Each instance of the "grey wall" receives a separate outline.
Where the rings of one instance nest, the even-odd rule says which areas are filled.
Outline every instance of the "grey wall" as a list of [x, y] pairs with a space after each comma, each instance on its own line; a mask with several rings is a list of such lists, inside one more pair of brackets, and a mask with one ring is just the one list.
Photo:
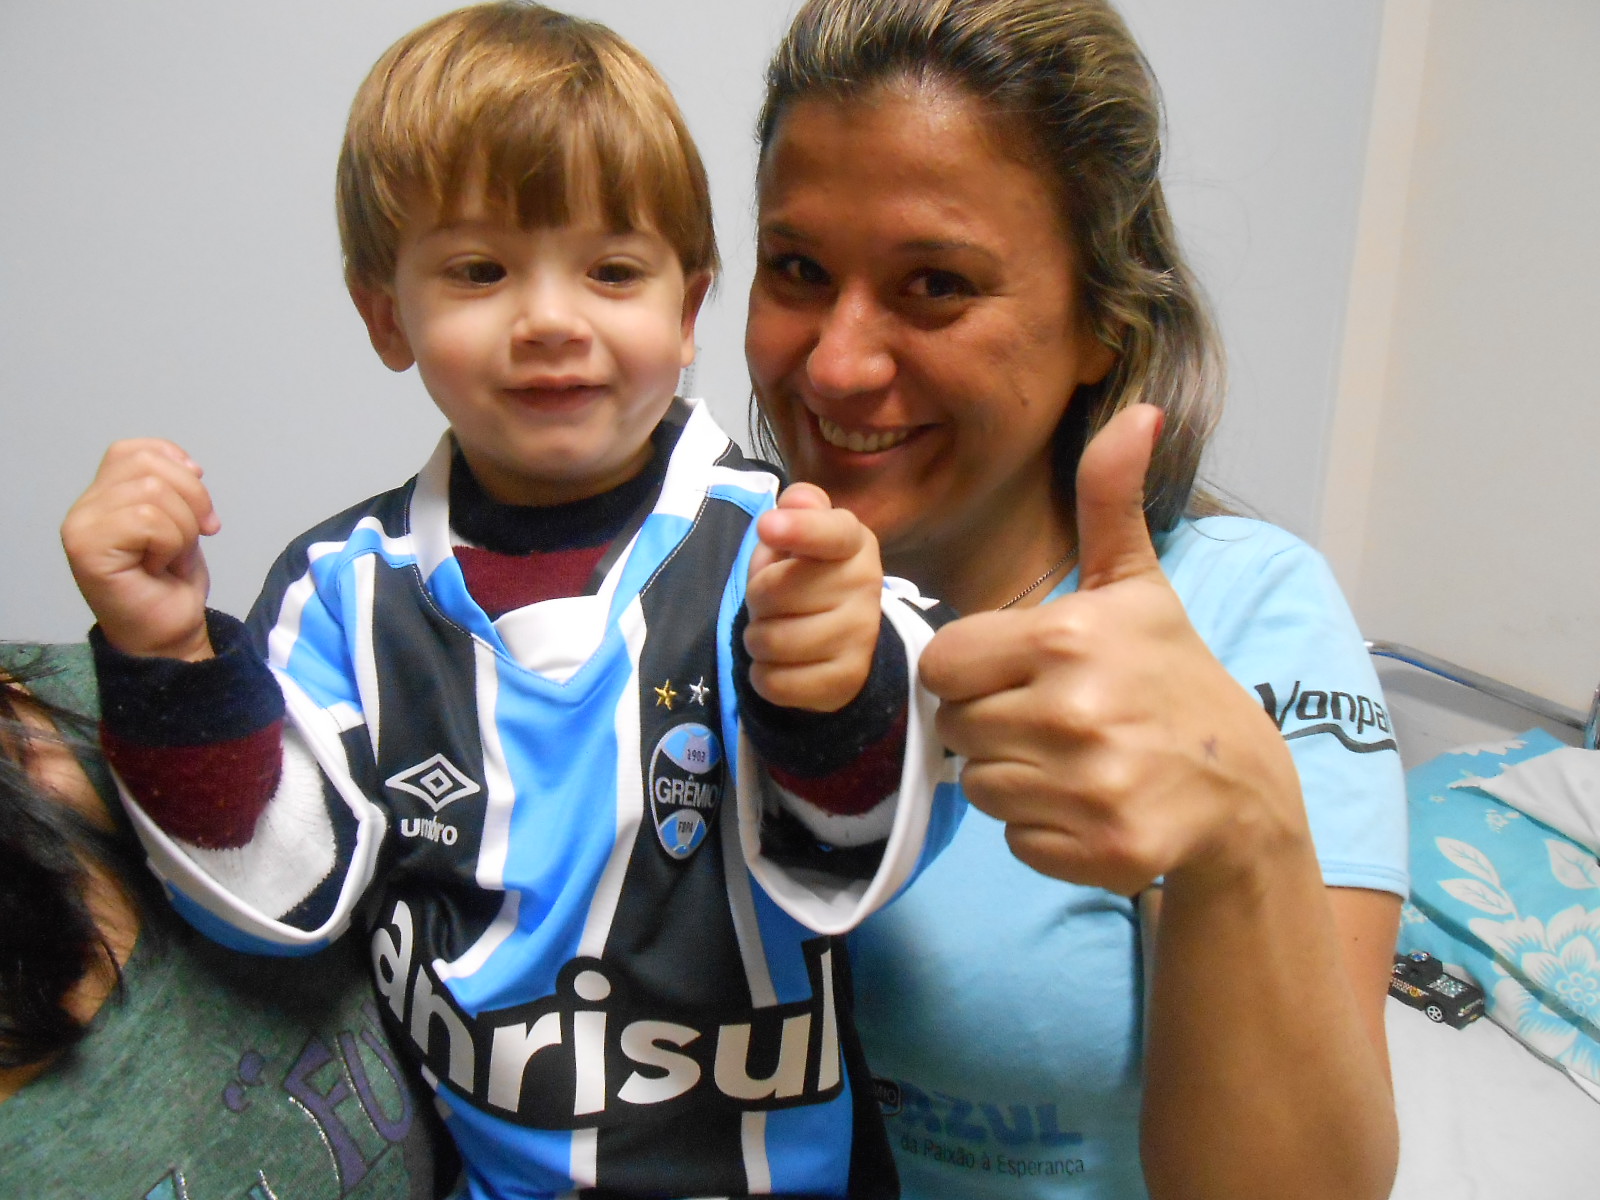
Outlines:
[[[0, 10], [0, 437], [9, 478], [0, 525], [0, 636], [57, 639], [80, 638], [89, 620], [61, 559], [55, 529], [111, 439], [148, 433], [175, 438], [204, 464], [226, 528], [208, 544], [216, 605], [242, 612], [277, 548], [308, 524], [411, 473], [436, 438], [441, 422], [412, 376], [392, 377], [375, 360], [341, 286], [330, 196], [334, 159], [348, 99], [373, 58], [400, 33], [449, 6], [427, 0], [281, 0], [251, 6], [184, 0], [5, 0]], [[1170, 173], [1180, 225], [1219, 308], [1234, 359], [1232, 411], [1218, 447], [1217, 477], [1264, 513], [1312, 536], [1357, 202], [1380, 0], [1127, 0], [1126, 10], [1164, 82], [1173, 126]], [[751, 133], [763, 61], [793, 9], [788, 0], [701, 0], [696, 4], [588, 0], [570, 7], [613, 24], [656, 61], [678, 93], [712, 174], [727, 274], [702, 321], [694, 391], [710, 396], [729, 429], [742, 433], [747, 392], [740, 353], [743, 298], [751, 267]]]

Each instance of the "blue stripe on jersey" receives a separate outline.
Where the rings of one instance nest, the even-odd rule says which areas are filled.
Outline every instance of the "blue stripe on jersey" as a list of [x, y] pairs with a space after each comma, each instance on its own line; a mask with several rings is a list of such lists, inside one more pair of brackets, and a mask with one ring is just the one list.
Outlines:
[[966, 804], [957, 783], [943, 782], [936, 786], [925, 840], [916, 867], [907, 882], [906, 887], [940, 854], [953, 838], [967, 811]]
[[[360, 705], [360, 698], [355, 688], [356, 674], [350, 667], [347, 630], [358, 629], [357, 597], [339, 583], [350, 580], [349, 564], [364, 554], [374, 554], [394, 568], [415, 565], [415, 555], [394, 553], [385, 548], [384, 533], [367, 525], [352, 529], [339, 550], [326, 552], [310, 563], [307, 572], [318, 594], [302, 607], [297, 635], [284, 667], [322, 708], [341, 703]], [[281, 616], [281, 610], [273, 615], [274, 634]], [[287, 591], [304, 587], [304, 576]]]
[[752, 516], [758, 516], [772, 506], [773, 493], [767, 489], [743, 488], [731, 483], [718, 483], [707, 488], [706, 494], [709, 498], [727, 501], [741, 508]]
[[[751, 558], [759, 540], [753, 520], [745, 534], [724, 586], [717, 619], [718, 677], [722, 730], [732, 731], [740, 728], [736, 688], [734, 684], [732, 646], [734, 622], [743, 603]], [[724, 748], [727, 764], [727, 779], [738, 779], [738, 745], [736, 739], [730, 736]]]
[[527, 1000], [531, 982], [552, 980], [562, 965], [576, 955], [594, 894], [616, 838], [616, 776], [615, 710], [629, 677], [627, 656], [601, 653], [589, 664], [605, 671], [600, 677], [588, 676], [583, 687], [565, 687], [499, 658], [495, 723], [517, 733], [501, 740], [507, 767], [516, 789], [504, 875], [505, 887], [523, 892], [517, 929], [472, 976], [451, 980], [451, 989], [462, 1006], [473, 1014]]
[[571, 1131], [524, 1128], [494, 1118], [458, 1098], [449, 1086], [441, 1083], [438, 1089], [449, 1110], [445, 1120], [462, 1153], [463, 1160], [473, 1168], [467, 1174], [468, 1194], [476, 1200], [549, 1200], [570, 1190]]
[[[340, 622], [354, 620], [354, 596], [340, 595], [340, 610], [336, 611], [328, 600], [335, 592], [345, 554], [329, 554], [310, 564], [305, 575], [288, 588], [284, 596], [300, 592], [310, 581], [318, 592], [302, 606], [292, 646], [283, 667], [318, 706], [326, 709], [342, 703], [360, 706], [355, 671], [351, 668], [345, 631]], [[283, 636], [279, 613], [272, 613], [272, 636], [274, 640]]]
[[849, 1176], [853, 1130], [853, 1106], [849, 1079], [846, 1075], [844, 1094], [827, 1103], [769, 1111], [766, 1116], [766, 1142], [772, 1190], [774, 1194], [807, 1193], [825, 1193]]
[[503, 656], [509, 657], [503, 641], [491, 620], [472, 598], [467, 588], [458, 560], [451, 556], [442, 562], [426, 580], [428, 590], [451, 619], [494, 647]]
[[299, 944], [287, 944], [253, 937], [209, 911], [177, 887], [170, 885], [165, 889], [172, 905], [186, 921], [209, 939], [230, 949], [261, 956], [284, 957], [303, 957], [318, 953], [333, 944], [328, 940]]
[[638, 533], [634, 548], [623, 567], [611, 605], [608, 622], [613, 628], [619, 617], [670, 554], [680, 545], [692, 526], [692, 522], [680, 516], [656, 512], [646, 518]]

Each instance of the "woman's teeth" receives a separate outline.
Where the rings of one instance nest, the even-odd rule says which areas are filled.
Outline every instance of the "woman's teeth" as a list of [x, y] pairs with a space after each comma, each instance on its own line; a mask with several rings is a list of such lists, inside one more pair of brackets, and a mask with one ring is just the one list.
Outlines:
[[910, 429], [865, 432], [849, 430], [819, 415], [816, 420], [823, 440], [833, 446], [859, 453], [875, 453], [900, 445], [910, 437]]

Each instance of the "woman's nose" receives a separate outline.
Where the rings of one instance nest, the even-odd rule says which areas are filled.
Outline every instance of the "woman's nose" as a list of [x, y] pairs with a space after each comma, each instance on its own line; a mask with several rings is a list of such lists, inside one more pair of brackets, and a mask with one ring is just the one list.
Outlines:
[[887, 341], [888, 316], [866, 288], [841, 290], [822, 318], [816, 341], [807, 359], [807, 373], [810, 384], [821, 395], [841, 397], [879, 390], [888, 386], [895, 374], [895, 360]]

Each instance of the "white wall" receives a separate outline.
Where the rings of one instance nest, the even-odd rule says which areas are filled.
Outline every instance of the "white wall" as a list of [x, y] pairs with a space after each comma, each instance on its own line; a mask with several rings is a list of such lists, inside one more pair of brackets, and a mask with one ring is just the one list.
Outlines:
[[1163, 86], [1170, 130], [1166, 178], [1181, 236], [1217, 309], [1229, 356], [1230, 386], [1226, 414], [1207, 473], [1246, 508], [1314, 541], [1318, 535], [1320, 486], [1339, 363], [1348, 276], [1353, 256], [1383, 0], [1122, 0], [1122, 8]]
[[[89, 620], [62, 563], [55, 530], [110, 439], [138, 434], [173, 436], [205, 465], [226, 529], [208, 544], [216, 605], [242, 612], [275, 551], [304, 526], [411, 473], [434, 441], [441, 423], [412, 376], [392, 377], [374, 359], [341, 287], [330, 194], [333, 164], [348, 99], [372, 60], [400, 33], [449, 6], [433, 0], [279, 0], [254, 6], [191, 0], [7, 0], [0, 4], [0, 401], [8, 487], [0, 521], [0, 637], [80, 638]], [[1179, 223], [1218, 305], [1233, 354], [1233, 402], [1216, 463], [1222, 481], [1266, 514], [1313, 535], [1358, 202], [1363, 139], [1376, 52], [1379, 0], [1127, 0], [1127, 12], [1165, 85], [1172, 123], [1171, 174]], [[739, 346], [751, 255], [752, 130], [764, 59], [793, 10], [791, 0], [585, 0], [570, 7], [613, 24], [655, 60], [678, 93], [711, 171], [727, 274], [702, 323], [695, 391], [711, 396], [729, 429], [742, 434], [747, 393]]]
[[1447, 3], [1390, 0], [1403, 17], [1416, 94], [1380, 111], [1376, 143], [1411, 143], [1408, 169], [1389, 173], [1390, 215], [1378, 212], [1363, 227], [1362, 250], [1390, 280], [1387, 337], [1353, 348], [1350, 375], [1361, 380], [1340, 404], [1355, 446], [1328, 477], [1325, 500], [1330, 528], [1355, 505], [1360, 518], [1328, 544], [1368, 634], [1414, 645], [1584, 711], [1600, 674], [1600, 392], [1593, 361], [1600, 320], [1600, 229], [1593, 217], [1600, 178], [1594, 135], [1600, 116], [1600, 8], [1590, 0], [1451, 0]]

